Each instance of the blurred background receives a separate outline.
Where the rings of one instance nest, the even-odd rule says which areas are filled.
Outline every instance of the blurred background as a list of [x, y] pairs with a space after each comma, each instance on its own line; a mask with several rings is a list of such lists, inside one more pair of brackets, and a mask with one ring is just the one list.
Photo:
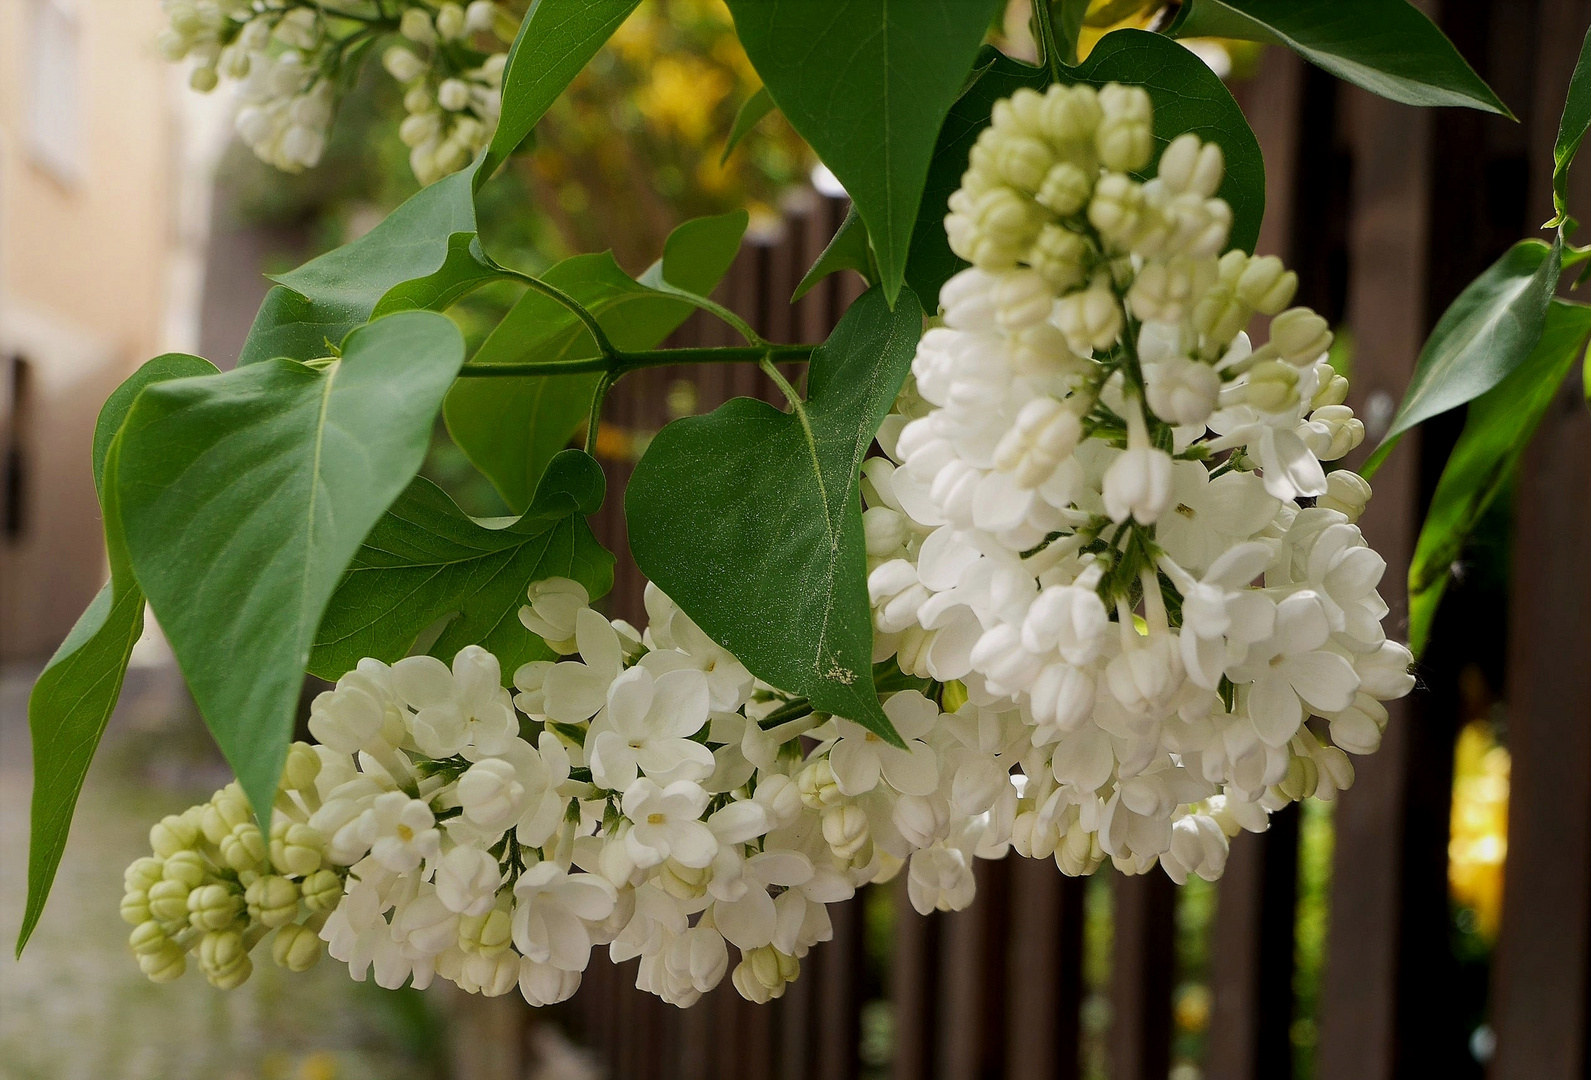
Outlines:
[[[1585, 1078], [1591, 1016], [1591, 692], [1569, 659], [1591, 656], [1585, 613], [1591, 576], [1549, 576], [1554, 555], [1518, 559], [1521, 543], [1590, 524], [1588, 471], [1551, 472], [1546, 462], [1591, 458], [1585, 413], [1572, 400], [1544, 424], [1516, 497], [1500, 500], [1461, 563], [1411, 701], [1340, 806], [1312, 803], [1235, 844], [1227, 879], [1175, 888], [1162, 876], [1065, 881], [1048, 865], [980, 864], [980, 900], [958, 915], [916, 917], [893, 884], [871, 887], [835, 915], [837, 940], [820, 948], [788, 1000], [758, 1011], [724, 988], [685, 1015], [625, 987], [634, 972], [597, 963], [574, 1001], [536, 1015], [515, 996], [487, 1001], [443, 990], [387, 992], [354, 982], [331, 960], [298, 977], [262, 963], [242, 990], [223, 994], [192, 974], [170, 987], [148, 985], [129, 956], [116, 906], [122, 868], [145, 850], [147, 823], [205, 797], [228, 778], [151, 620], [85, 792], [49, 909], [21, 961], [0, 960], [0, 1077], [311, 1080], [566, 1077], [1070, 1077], [1168, 1080], [1424, 1076]], [[99, 404], [141, 361], [183, 350], [231, 367], [271, 274], [357, 237], [417, 188], [397, 133], [402, 91], [373, 63], [343, 105], [323, 164], [293, 177], [271, 170], [232, 138], [232, 101], [194, 93], [153, 44], [165, 21], [159, 0], [0, 0], [0, 796], [0, 931], [19, 925], [25, 890], [29, 772], [25, 701], [33, 679], [106, 575], [88, 448]], [[1548, 214], [1551, 135], [1591, 6], [1584, 0], [1451, 0], [1427, 7], [1521, 122], [1467, 112], [1418, 112], [1348, 88], [1281, 49], [1214, 40], [1190, 44], [1238, 95], [1266, 151], [1268, 212], [1260, 246], [1299, 269], [1302, 298], [1340, 327], [1333, 362], [1352, 376], [1372, 445], [1386, 426], [1428, 327], [1469, 279]], [[736, 109], [759, 85], [717, 0], [645, 0], [537, 128], [535, 153], [514, 158], [481, 198], [483, 240], [498, 260], [534, 272], [569, 254], [606, 249], [637, 274], [681, 219], [749, 205], [753, 227], [723, 298], [773, 339], [814, 340], [859, 289], [836, 277], [792, 311], [784, 300], [845, 213], [844, 194], [775, 113], [722, 165], [719, 156]], [[660, 424], [762, 386], [716, 373], [652, 371], [618, 388], [599, 445], [614, 490]], [[1462, 423], [1462, 413], [1437, 419], [1382, 471], [1365, 532], [1391, 563], [1384, 589], [1394, 606], [1422, 509]], [[424, 471], [474, 514], [506, 509], [439, 426]], [[513, 286], [491, 286], [452, 311], [474, 344], [518, 295]], [[1014, 54], [1027, 51], [1028, 0], [1014, 0], [992, 35]], [[639, 576], [622, 561], [613, 614], [637, 613]], [[1096, 22], [1141, 19], [1140, 4], [1095, 0]], [[622, 553], [623, 523], [611, 498], [598, 533]], [[678, 340], [708, 343], [714, 329], [693, 320]], [[1578, 615], [1553, 618], [1579, 590]]]

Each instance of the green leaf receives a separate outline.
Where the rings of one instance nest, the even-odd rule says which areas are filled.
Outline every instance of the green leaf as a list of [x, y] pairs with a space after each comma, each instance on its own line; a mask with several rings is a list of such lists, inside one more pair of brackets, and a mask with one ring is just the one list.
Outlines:
[[801, 280], [791, 298], [791, 303], [795, 303], [820, 281], [833, 274], [847, 269], [856, 270], [870, 285], [877, 284], [877, 269], [872, 254], [866, 229], [853, 205], [827, 246]]
[[708, 415], [680, 419], [660, 430], [631, 476], [625, 503], [632, 552], [639, 567], [711, 636], [739, 657], [755, 675], [783, 689], [808, 696], [816, 708], [853, 719], [893, 742], [899, 739], [880, 708], [871, 677], [871, 628], [859, 489], [859, 468], [907, 372], [921, 331], [921, 311], [908, 290], [892, 312], [877, 286], [857, 300], [810, 362], [808, 398], [791, 413], [749, 398], [736, 398]]
[[1550, 246], [1535, 240], [1521, 240], [1463, 290], [1443, 314], [1422, 349], [1407, 392], [1385, 436], [1360, 471], [1366, 478], [1372, 475], [1406, 431], [1429, 418], [1470, 401], [1494, 387], [1525, 360], [1540, 338], [1547, 309], [1560, 273], [1561, 236]]
[[1173, 30], [1180, 37], [1204, 36], [1234, 38], [1286, 45], [1310, 62], [1344, 80], [1391, 100], [1415, 106], [1462, 106], [1513, 117], [1507, 107], [1468, 64], [1442, 32], [1429, 18], [1404, 0], [1332, 0], [1307, 4], [1296, 0], [1190, 0]]
[[102, 477], [120, 453], [115, 438], [135, 398], [144, 387], [160, 381], [215, 372], [209, 362], [186, 354], [167, 354], [149, 361], [114, 391], [99, 413], [93, 440], [94, 479], [100, 498], [112, 579], [100, 590], [36, 680], [28, 704], [34, 770], [27, 903], [17, 943], [19, 955], [41, 914], [66, 844], [74, 809], [90, 764], [118, 698], [131, 652], [143, 628], [144, 598], [128, 562], [113, 485], [107, 490]]
[[[1218, 195], [1231, 205], [1234, 215], [1230, 245], [1252, 252], [1264, 213], [1265, 175], [1261, 150], [1239, 106], [1219, 78], [1192, 52], [1161, 35], [1126, 28], [1104, 36], [1081, 66], [1067, 71], [1067, 80], [1101, 86], [1111, 81], [1144, 86], [1155, 105], [1154, 132], [1157, 151], [1182, 132], [1192, 132], [1223, 147], [1227, 171]], [[906, 281], [918, 295], [933, 303], [945, 281], [967, 264], [952, 253], [943, 227], [950, 196], [960, 184], [972, 145], [988, 123], [994, 102], [1025, 88], [1041, 91], [1052, 81], [1047, 69], [1024, 64], [987, 49], [983, 55], [993, 60], [981, 78], [955, 103], [940, 133], [911, 244]]]
[[1451, 569], [1489, 505], [1507, 484], [1538, 425], [1591, 334], [1591, 307], [1555, 300], [1549, 306], [1540, 338], [1534, 349], [1506, 378], [1470, 404], [1465, 426], [1444, 468], [1418, 539], [1408, 578], [1410, 602], [1410, 648], [1418, 657], [1423, 651]]
[[478, 644], [498, 655], [506, 681], [523, 662], [554, 657], [543, 641], [522, 626], [517, 616], [531, 582], [557, 576], [579, 580], [594, 600], [612, 588], [614, 558], [596, 540], [584, 517], [600, 509], [606, 484], [596, 461], [578, 450], [566, 450], [551, 460], [531, 507], [521, 518], [484, 521], [466, 516], [443, 491], [421, 477], [414, 480], [369, 533], [329, 603], [318, 632], [309, 664], [311, 672], [333, 681], [368, 656], [390, 663], [407, 655], [422, 633], [444, 617], [453, 616], [429, 650], [447, 662], [465, 645]]
[[764, 85], [751, 95], [741, 106], [737, 113], [720, 159], [720, 167], [726, 164], [731, 154], [736, 147], [756, 126], [765, 117], [774, 109], [773, 99]]
[[551, 105], [638, 4], [640, 0], [535, 0], [525, 15], [504, 69], [501, 114], [480, 175], [483, 182], [524, 140]]
[[871, 235], [885, 295], [892, 304], [904, 280], [908, 252], [937, 134], [967, 76], [996, 6], [992, 0], [852, 0], [841, 3], [818, 3], [806, 0], [728, 0], [739, 38], [777, 106], [847, 189]]
[[[414, 306], [443, 306], [477, 285], [501, 275], [479, 249], [472, 182], [481, 162], [437, 182], [413, 195], [367, 234], [272, 280], [279, 283], [268, 292], [237, 361], [242, 366], [280, 357], [304, 361], [330, 356], [349, 332], [382, 312]], [[382, 304], [390, 292], [391, 303]]]
[[[446, 397], [445, 416], [451, 436], [517, 513], [529, 507], [546, 464], [567, 445], [585, 419], [599, 375], [586, 373], [573, 375], [462, 379]], [[660, 294], [626, 275], [608, 253], [571, 256], [541, 276], [585, 305], [620, 350], [652, 349], [692, 312], [690, 303]], [[471, 362], [481, 364], [584, 359], [600, 355], [594, 340], [573, 314], [543, 294], [528, 290], [481, 345]], [[676, 287], [704, 295], [712, 291], [733, 261], [748, 219], [745, 210], [686, 222], [669, 234], [657, 272]]]
[[1564, 224], [1568, 216], [1567, 197], [1567, 184], [1569, 168], [1591, 124], [1591, 30], [1588, 30], [1569, 87], [1554, 148], [1554, 166], [1553, 181], [1555, 217], [1543, 227], [1553, 228]]
[[201, 711], [262, 820], [266, 822], [288, 745], [305, 666], [325, 606], [362, 540], [420, 467], [443, 394], [463, 361], [463, 339], [445, 315], [404, 311], [350, 333], [341, 359], [320, 366], [285, 359], [260, 362], [219, 375], [152, 385], [138, 397], [125, 423], [116, 478], [132, 564], [168, 638]]

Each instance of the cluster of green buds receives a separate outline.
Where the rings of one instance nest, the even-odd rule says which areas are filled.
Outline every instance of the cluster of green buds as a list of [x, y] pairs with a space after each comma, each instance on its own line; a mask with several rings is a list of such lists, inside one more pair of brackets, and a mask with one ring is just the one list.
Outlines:
[[251, 951], [272, 933], [271, 954], [277, 964], [297, 973], [311, 967], [325, 950], [318, 933], [344, 893], [345, 868], [333, 867], [325, 858], [326, 839], [306, 822], [307, 799], [313, 799], [321, 760], [309, 745], [296, 742], [291, 749], [268, 839], [261, 831], [249, 802], [236, 781], [216, 792], [208, 802], [162, 819], [150, 829], [152, 855], [137, 859], [125, 871], [121, 915], [134, 928], [128, 941], [144, 973], [155, 983], [170, 982], [186, 972], [189, 952], [209, 982], [225, 990], [241, 985], [252, 973]]

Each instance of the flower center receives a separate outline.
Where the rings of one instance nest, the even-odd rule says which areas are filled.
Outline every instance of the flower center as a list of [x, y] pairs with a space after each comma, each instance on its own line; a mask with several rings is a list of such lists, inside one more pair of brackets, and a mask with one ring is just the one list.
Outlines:
[[631, 749], [638, 750], [643, 749], [643, 743], [638, 739], [633, 739], [628, 744]]
[[647, 815], [647, 823], [653, 825], [660, 825], [664, 823], [666, 819], [664, 814], [655, 812]]
[[867, 732], [865, 735], [865, 740], [869, 742], [878, 742], [882, 741], [879, 735], [872, 732]]
[[399, 823], [396, 828], [396, 832], [399, 839], [405, 843], [413, 842], [414, 837], [414, 832], [412, 828], [405, 824]]
[[1178, 503], [1174, 509], [1175, 512], [1187, 518], [1192, 519], [1196, 517], [1196, 511], [1184, 503]]

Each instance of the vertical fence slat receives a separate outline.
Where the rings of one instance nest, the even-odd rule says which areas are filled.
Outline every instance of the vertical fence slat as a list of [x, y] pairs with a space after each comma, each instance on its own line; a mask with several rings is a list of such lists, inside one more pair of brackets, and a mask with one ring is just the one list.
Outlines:
[[[1378, 754], [1356, 760], [1357, 782], [1337, 802], [1336, 839], [1318, 1068], [1319, 1080], [1390, 1080], [1394, 1073], [1397, 1046], [1398, 988], [1407, 781], [1415, 747], [1417, 712], [1405, 701], [1390, 703], [1391, 720]], [[1387, 416], [1407, 384], [1426, 330], [1424, 295], [1428, 224], [1430, 120], [1427, 112], [1398, 105], [1353, 88], [1342, 88], [1353, 153], [1347, 316], [1356, 341], [1354, 409], [1362, 416]], [[1419, 432], [1411, 432], [1375, 478], [1375, 496], [1360, 523], [1368, 542], [1386, 559], [1388, 570], [1380, 585], [1391, 611], [1386, 624], [1393, 635], [1406, 630], [1406, 575], [1416, 530]]]
[[1006, 1004], [1006, 1075], [1032, 1080], [1077, 1080], [1079, 1073], [1080, 1010], [1082, 991], [1082, 965], [1084, 880], [1063, 876], [1052, 860], [1019, 858], [1009, 855], [1011, 883], [1009, 928], [1005, 943], [1007, 961]]
[[[1566, 544], [1564, 538], [1591, 536], [1591, 424], [1579, 379], [1574, 374], [1545, 417], [1521, 465], [1516, 496], [1507, 685], [1509, 746], [1512, 757], [1505, 886], [1493, 992], [1492, 1021], [1498, 1040], [1491, 1080], [1582, 1080], [1591, 1074], [1591, 721], [1591, 566], [1582, 544]], [[1539, 37], [1534, 116], [1530, 134], [1532, 221], [1546, 220], [1557, 117], [1591, 12], [1588, 0], [1543, 0], [1537, 23]], [[1591, 203], [1591, 170], [1583, 162], [1570, 174], [1570, 206], [1584, 216]]]
[[1005, 1075], [1006, 939], [1007, 941], [1011, 859], [975, 861], [977, 896], [970, 908], [944, 915], [941, 934], [938, 1033], [938, 1058], [935, 1075], [943, 1080], [974, 1080]]
[[909, 904], [904, 871], [893, 886], [896, 917], [889, 994], [893, 1005], [894, 1037], [892, 1080], [928, 1080], [934, 1071], [935, 1017], [938, 994], [940, 934], [943, 918], [941, 914], [919, 915]]
[[1147, 873], [1133, 876], [1113, 875], [1115, 931], [1111, 992], [1112, 1014], [1110, 1037], [1111, 1080], [1164, 1080], [1169, 1070], [1171, 1018], [1172, 963], [1176, 891], [1174, 883], [1157, 867]]
[[1293, 805], [1272, 816], [1270, 829], [1264, 834], [1243, 834], [1235, 839], [1220, 886], [1210, 949], [1212, 1008], [1206, 1074], [1212, 1080], [1266, 1080], [1288, 1074], [1292, 1052], [1287, 1038], [1293, 1002], [1292, 984], [1299, 811]]

